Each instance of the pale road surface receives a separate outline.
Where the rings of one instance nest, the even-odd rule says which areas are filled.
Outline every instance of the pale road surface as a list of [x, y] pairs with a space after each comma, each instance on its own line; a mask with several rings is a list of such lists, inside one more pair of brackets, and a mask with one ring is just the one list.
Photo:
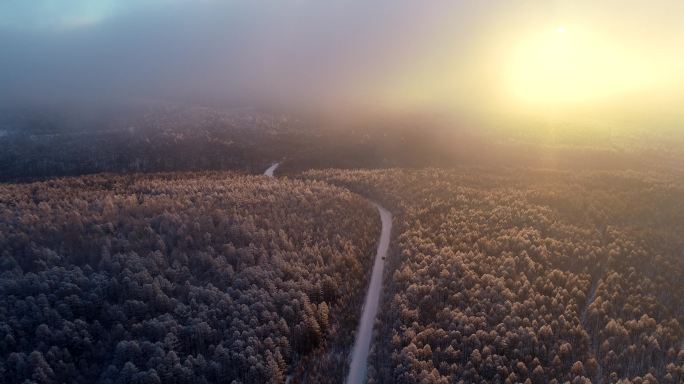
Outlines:
[[352, 351], [350, 368], [346, 383], [349, 384], [361, 384], [366, 382], [367, 364], [373, 329], [378, 310], [380, 294], [382, 287], [382, 279], [384, 266], [389, 247], [392, 222], [392, 216], [390, 212], [376, 203], [372, 203], [378, 210], [381, 218], [382, 226], [381, 234], [377, 249], [369, 287], [364, 305], [360, 323]]
[[[348, 384], [362, 384], [366, 381], [368, 357], [372, 337], [372, 333], [377, 315], [382, 284], [382, 279], [385, 261], [388, 253], [392, 223], [392, 216], [390, 212], [376, 203], [370, 202], [377, 208], [380, 215], [382, 227], [376, 253], [370, 281], [359, 326], [351, 355], [351, 361], [349, 373], [346, 382]], [[269, 167], [263, 174], [268, 177], [274, 177], [274, 173], [280, 164], [276, 162]]]
[[264, 172], [264, 174], [265, 176], [270, 177], [274, 177], [274, 173], [280, 164], [281, 163], [277, 162], [273, 164]]
[[[589, 306], [595, 301], [597, 293], [597, 289], [600, 279], [592, 283], [589, 293], [589, 297], [581, 313], [581, 324], [583, 328], [587, 329], [586, 320]], [[596, 346], [594, 345], [594, 341], [590, 333], [590, 343], [592, 344], [591, 357], [594, 357], [596, 360], [598, 365], [596, 374], [593, 382], [597, 384], [603, 384], [603, 374], [602, 367], [600, 363], [600, 359], [597, 357], [595, 352]]]

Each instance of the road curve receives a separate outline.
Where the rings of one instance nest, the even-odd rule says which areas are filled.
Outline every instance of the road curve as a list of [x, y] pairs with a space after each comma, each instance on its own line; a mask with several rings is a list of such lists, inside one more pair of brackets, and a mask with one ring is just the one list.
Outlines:
[[392, 222], [392, 216], [390, 212], [376, 203], [372, 203], [378, 210], [381, 218], [382, 226], [381, 234], [377, 249], [369, 287], [367, 293], [359, 326], [356, 334], [356, 338], [352, 352], [350, 368], [346, 383], [349, 384], [362, 384], [366, 382], [368, 356], [371, 342], [373, 329], [378, 310], [380, 294], [382, 287], [382, 279], [384, 266], [389, 247]]
[[279, 162], [275, 162], [277, 163], [273, 163], [269, 168], [268, 167], [264, 173], [265, 176], [273, 178], [275, 170], [279, 167], [280, 163]]
[[[346, 384], [362, 384], [366, 381], [368, 358], [374, 325], [378, 310], [380, 295], [382, 287], [382, 279], [385, 261], [388, 254], [392, 224], [392, 215], [388, 210], [374, 202], [370, 202], [377, 208], [380, 215], [382, 227], [368, 289], [359, 326], [351, 355], [351, 362]], [[277, 162], [269, 167], [263, 174], [268, 177], [274, 177], [274, 172], [281, 163]]]

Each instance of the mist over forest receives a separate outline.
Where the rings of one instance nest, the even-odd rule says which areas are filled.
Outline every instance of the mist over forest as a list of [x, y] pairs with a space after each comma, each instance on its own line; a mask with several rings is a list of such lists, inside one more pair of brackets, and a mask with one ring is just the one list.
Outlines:
[[684, 384], [684, 116], [680, 105], [684, 91], [684, 6], [681, 1], [534, 1], [284, 0], [280, 1], [148, 0], [5, 0], [0, 6], [0, 383], [145, 383], [329, 383]]

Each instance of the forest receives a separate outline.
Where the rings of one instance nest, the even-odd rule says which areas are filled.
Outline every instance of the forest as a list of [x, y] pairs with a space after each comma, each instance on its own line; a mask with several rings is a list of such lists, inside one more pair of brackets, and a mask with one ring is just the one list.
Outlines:
[[326, 181], [374, 198], [396, 213], [397, 227], [386, 272], [384, 300], [369, 368], [369, 383], [683, 383], [684, 379], [684, 262], [682, 255], [684, 223], [684, 183], [681, 177], [666, 174], [630, 172], [572, 172], [552, 170], [465, 168], [452, 169], [390, 170], [313, 170], [304, 174], [304, 178]]
[[[684, 201], [684, 180], [668, 168], [630, 171], [636, 158], [573, 149], [555, 159], [556, 168], [529, 168], [519, 150], [502, 151], [485, 162], [475, 154], [486, 144], [473, 138], [451, 147], [457, 132], [421, 135], [408, 123], [389, 133], [368, 126], [312, 131], [307, 122], [256, 111], [169, 108], [161, 110], [145, 110], [84, 130], [64, 116], [38, 116], [5, 122], [20, 129], [0, 137], [8, 146], [0, 161], [0, 252], [0, 374], [5, 382], [168, 383], [234, 381], [238, 383], [342, 383], [347, 370], [381, 224], [370, 201], [381, 203], [396, 216], [369, 365], [369, 383], [684, 383], [684, 257]], [[248, 175], [262, 170], [275, 159], [283, 162], [277, 179]], [[527, 157], [544, 159], [543, 148]], [[601, 167], [582, 167], [597, 160]]]
[[213, 170], [252, 171], [259, 170], [273, 159], [283, 157], [283, 148], [292, 151], [298, 149], [298, 143], [303, 141], [299, 128], [284, 115], [263, 113], [255, 110], [231, 110], [197, 107], [157, 106], [153, 107], [111, 107], [101, 111], [82, 111], [38, 109], [0, 110], [0, 143], [4, 149], [0, 154], [0, 181], [33, 181], [59, 176], [75, 176], [106, 172], [118, 173]]
[[336, 119], [305, 115], [301, 117], [272, 111], [183, 106], [173, 105], [105, 108], [101, 111], [84, 111], [31, 109], [0, 109], [0, 182], [18, 182], [37, 181], [60, 176], [77, 176], [106, 172], [119, 174], [188, 171], [221, 170], [259, 173], [274, 161], [284, 160], [281, 173], [293, 176], [306, 170], [326, 168], [365, 169], [396, 167], [447, 167], [485, 164], [493, 167], [512, 164], [539, 167], [540, 162], [544, 165], [573, 170], [600, 167], [607, 170], [630, 168], [649, 170], [675, 161], [664, 151], [655, 151], [645, 156], [632, 150], [614, 151], [612, 147], [590, 148], [583, 143], [561, 149], [530, 142], [525, 136], [504, 144], [492, 138], [500, 132], [484, 132], [477, 135], [462, 127], [450, 125], [425, 116], [379, 117], [371, 119]]
[[633, 171], [588, 171], [466, 166], [447, 169], [438, 168], [366, 170], [322, 169], [301, 173], [290, 167], [289, 177], [269, 178], [232, 172], [204, 171], [53, 178], [38, 182], [0, 183], [0, 378], [6, 383], [214, 383], [340, 383], [344, 381], [380, 228], [373, 200], [393, 211], [395, 223], [369, 362], [368, 383], [684, 383], [684, 289], [683, 280], [684, 182], [677, 174]]
[[7, 383], [259, 383], [297, 382], [303, 377], [341, 375], [356, 323], [379, 228], [379, 218], [369, 203], [345, 189], [316, 181], [280, 180], [222, 172], [200, 172], [118, 176], [104, 175], [52, 179], [44, 182], [0, 185], [0, 381]]

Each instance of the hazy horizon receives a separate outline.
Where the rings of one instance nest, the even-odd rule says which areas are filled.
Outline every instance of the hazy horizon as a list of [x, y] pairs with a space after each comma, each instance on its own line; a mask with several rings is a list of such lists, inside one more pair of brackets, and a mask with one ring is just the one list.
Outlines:
[[631, 125], [670, 129], [684, 121], [678, 102], [684, 94], [684, 62], [680, 48], [684, 43], [684, 26], [679, 21], [684, 5], [677, 1], [537, 2], [422, 2], [377, 0], [321, 2], [290, 0], [272, 2], [155, 0], [129, 1], [70, 1], [59, 4], [45, 0], [30, 3], [12, 0], [0, 3], [0, 44], [5, 48], [4, 60], [0, 62], [1, 84], [0, 105], [47, 104], [105, 105], [118, 102], [132, 103], [159, 100], [197, 104], [270, 106], [290, 110], [385, 113], [436, 113], [496, 127], [556, 123], [583, 126]]

